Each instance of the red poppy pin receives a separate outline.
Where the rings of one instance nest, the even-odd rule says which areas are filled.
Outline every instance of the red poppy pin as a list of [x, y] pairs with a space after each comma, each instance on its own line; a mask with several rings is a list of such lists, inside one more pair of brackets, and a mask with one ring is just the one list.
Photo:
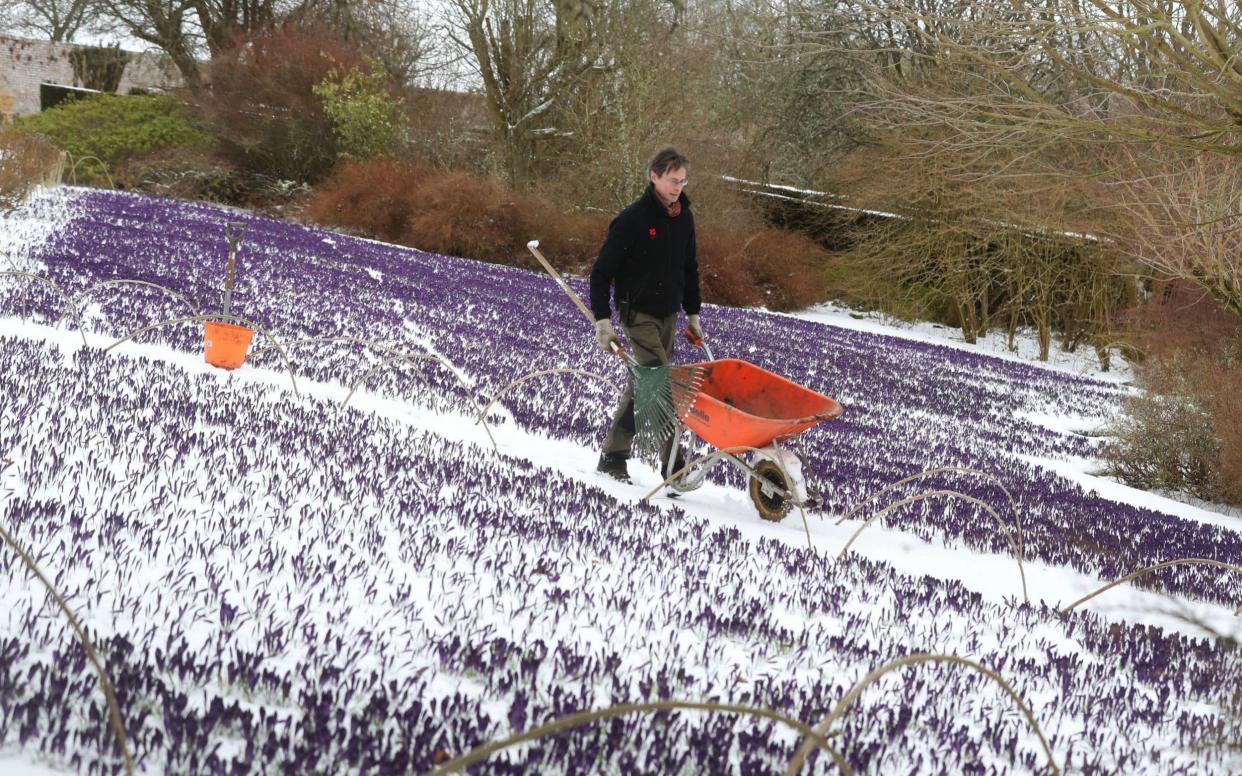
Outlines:
[[649, 229], [649, 235], [651, 239], [655, 239], [657, 235], [657, 230], [653, 227]]

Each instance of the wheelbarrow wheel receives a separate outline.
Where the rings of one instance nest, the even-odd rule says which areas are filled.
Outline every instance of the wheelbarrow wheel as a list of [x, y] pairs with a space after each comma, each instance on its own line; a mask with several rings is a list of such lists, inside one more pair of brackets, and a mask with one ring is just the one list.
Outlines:
[[779, 466], [773, 461], [763, 460], [756, 466], [750, 480], [749, 490], [750, 496], [760, 515], [763, 519], [775, 522], [781, 521], [788, 513], [792, 506], [792, 497], [776, 493], [770, 494], [764, 492], [762, 482], [766, 481], [782, 489], [787, 493], [792, 493], [792, 486]]

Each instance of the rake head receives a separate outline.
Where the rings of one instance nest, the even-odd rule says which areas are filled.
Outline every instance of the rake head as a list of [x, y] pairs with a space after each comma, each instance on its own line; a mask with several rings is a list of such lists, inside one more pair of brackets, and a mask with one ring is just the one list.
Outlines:
[[628, 367], [632, 380], [636, 432], [634, 442], [636, 452], [659, 456], [678, 424], [686, 415], [694, 404], [705, 378], [705, 370], [702, 364], [672, 365], [645, 367], [630, 363]]

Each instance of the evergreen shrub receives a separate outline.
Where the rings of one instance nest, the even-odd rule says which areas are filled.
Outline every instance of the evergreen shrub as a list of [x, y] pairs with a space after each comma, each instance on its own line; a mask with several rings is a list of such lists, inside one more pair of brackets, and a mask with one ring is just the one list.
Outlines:
[[210, 146], [213, 136], [196, 124], [191, 114], [175, 96], [167, 94], [122, 96], [104, 94], [78, 99], [40, 113], [18, 118], [14, 124], [20, 130], [44, 135], [69, 154], [65, 175], [67, 182], [86, 184], [108, 183], [112, 167], [131, 155], [174, 146]]
[[323, 101], [324, 110], [332, 122], [334, 135], [338, 144], [338, 153], [342, 158], [368, 159], [391, 154], [397, 144], [399, 111], [390, 90], [388, 77], [375, 66], [370, 72], [355, 66], [343, 75], [335, 71], [313, 88], [313, 93]]

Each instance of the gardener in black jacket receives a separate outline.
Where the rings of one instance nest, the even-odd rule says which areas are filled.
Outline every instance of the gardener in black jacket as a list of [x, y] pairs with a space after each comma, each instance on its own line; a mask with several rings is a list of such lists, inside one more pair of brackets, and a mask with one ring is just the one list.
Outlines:
[[[649, 185], [643, 195], [620, 212], [611, 223], [590, 277], [590, 302], [596, 321], [597, 343], [607, 353], [620, 344], [611, 321], [610, 286], [614, 286], [620, 320], [635, 358], [642, 367], [670, 364], [679, 307], [686, 311], [689, 328], [698, 336], [704, 336], [698, 317], [701, 305], [693, 214], [683, 189], [687, 183], [687, 158], [670, 146], [659, 151], [648, 166]], [[627, 463], [635, 431], [631, 383], [620, 398], [596, 468], [623, 482], [629, 482]], [[682, 467], [682, 453], [677, 451], [676, 470]], [[661, 467], [667, 463], [667, 450]]]

